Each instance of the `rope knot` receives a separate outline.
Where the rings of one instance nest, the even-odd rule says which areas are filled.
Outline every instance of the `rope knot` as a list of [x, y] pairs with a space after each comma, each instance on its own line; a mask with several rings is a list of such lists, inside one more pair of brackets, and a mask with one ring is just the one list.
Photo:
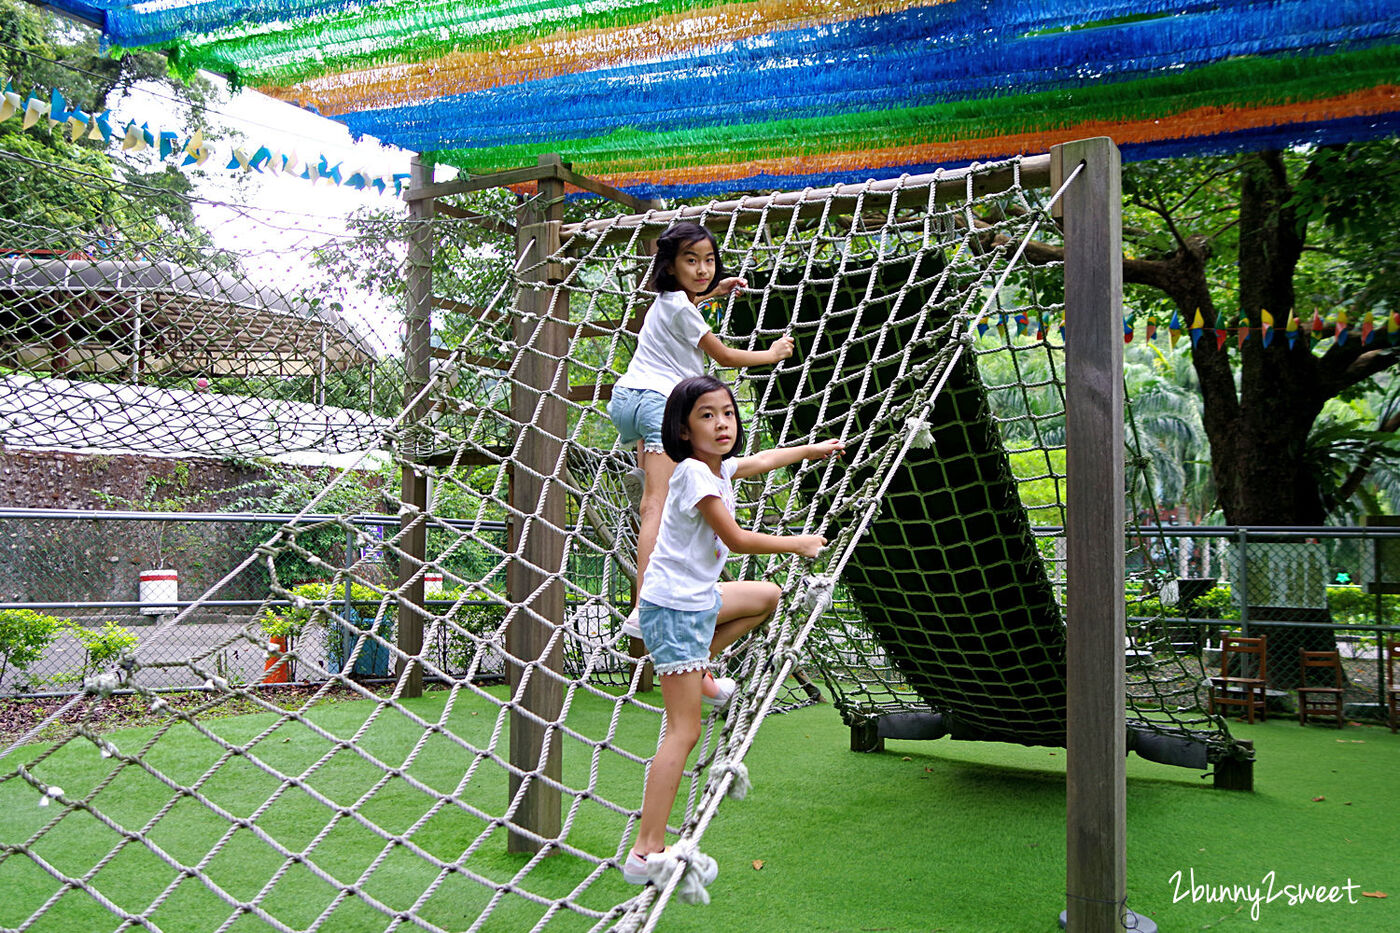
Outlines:
[[125, 682], [125, 676], [114, 671], [108, 671], [88, 678], [84, 680], [83, 688], [85, 693], [94, 693], [105, 699], [109, 697], [116, 690], [122, 687]]
[[720, 781], [726, 773], [733, 774], [734, 778], [725, 794], [728, 798], [736, 800], [743, 800], [752, 786], [746, 765], [741, 761], [732, 761], [726, 758], [720, 758], [715, 761], [711, 768], [711, 781]]
[[934, 441], [931, 424], [924, 419], [910, 416], [905, 422], [905, 430], [912, 434], [912, 445], [922, 449], [928, 449], [934, 447]]
[[825, 612], [831, 606], [834, 596], [835, 578], [828, 575], [814, 575], [806, 579], [804, 589], [799, 598], [798, 604], [808, 614]]
[[715, 860], [699, 851], [693, 841], [685, 840], [668, 847], [664, 852], [651, 854], [646, 860], [646, 874], [649, 880], [658, 887], [663, 886], [681, 864], [685, 864], [684, 874], [676, 889], [677, 894], [683, 902], [694, 904], [708, 904], [710, 900], [706, 887], [717, 878], [718, 869]]
[[802, 654], [799, 650], [789, 647], [774, 653], [774, 659], [780, 663], [790, 663], [791, 667], [795, 668], [801, 665], [804, 659]]
[[675, 845], [667, 854], [666, 865], [672, 868], [672, 859], [687, 862], [687, 867], [676, 892], [684, 903], [707, 905], [711, 901], [707, 888], [717, 877], [718, 869], [716, 861], [697, 849], [694, 841], [686, 840]]

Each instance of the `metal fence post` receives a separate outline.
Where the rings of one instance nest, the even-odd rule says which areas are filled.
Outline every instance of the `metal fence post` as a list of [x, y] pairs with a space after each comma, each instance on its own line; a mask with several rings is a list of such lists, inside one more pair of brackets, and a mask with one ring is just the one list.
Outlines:
[[1242, 527], [1238, 530], [1239, 564], [1238, 596], [1240, 605], [1240, 619], [1242, 634], [1247, 637], [1249, 633], [1248, 555], [1247, 551], [1248, 531]]

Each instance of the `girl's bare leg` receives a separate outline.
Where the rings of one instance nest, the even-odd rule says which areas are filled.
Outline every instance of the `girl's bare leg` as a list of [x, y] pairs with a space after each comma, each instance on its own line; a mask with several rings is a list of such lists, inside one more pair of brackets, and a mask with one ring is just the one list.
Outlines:
[[711, 657], [715, 657], [745, 634], [763, 622], [776, 610], [782, 591], [775, 583], [761, 581], [735, 581], [720, 584], [722, 600], [710, 649]]
[[704, 672], [698, 670], [677, 674], [661, 675], [660, 679], [665, 709], [665, 734], [647, 772], [641, 818], [633, 851], [643, 856], [664, 850], [667, 821], [674, 805], [687, 758], [697, 742], [701, 731], [701, 680]]
[[676, 465], [665, 453], [645, 452], [643, 442], [638, 443], [638, 456], [645, 475], [640, 511], [637, 554], [637, 592], [640, 592], [642, 580], [657, 538], [662, 512], [669, 487], [669, 482]]

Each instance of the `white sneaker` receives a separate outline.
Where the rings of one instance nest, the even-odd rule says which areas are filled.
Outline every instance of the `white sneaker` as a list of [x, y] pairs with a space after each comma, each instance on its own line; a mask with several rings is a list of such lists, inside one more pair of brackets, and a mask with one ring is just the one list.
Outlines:
[[726, 708], [737, 690], [737, 683], [734, 679], [726, 677], [713, 678], [718, 693], [713, 697], [706, 695], [702, 692], [702, 704], [722, 710]]
[[634, 607], [621, 626], [621, 634], [628, 637], [642, 639], [642, 633], [639, 622], [639, 610]]
[[[624, 879], [627, 883], [637, 885], [645, 885], [652, 881], [649, 863], [651, 856], [640, 856], [634, 851], [630, 851], [628, 857], [624, 862], [622, 869]], [[658, 866], [665, 861], [667, 849], [660, 853], [652, 853]]]

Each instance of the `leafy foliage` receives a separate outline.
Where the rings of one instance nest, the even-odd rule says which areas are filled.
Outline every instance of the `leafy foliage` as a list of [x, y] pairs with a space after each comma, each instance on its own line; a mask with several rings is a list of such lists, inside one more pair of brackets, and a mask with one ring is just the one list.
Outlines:
[[[64, 125], [50, 126], [46, 119], [25, 130], [17, 119], [0, 124], [0, 159], [0, 218], [17, 221], [32, 232], [32, 242], [6, 242], [7, 249], [139, 254], [152, 239], [179, 231], [191, 257], [209, 244], [208, 235], [198, 227], [188, 197], [193, 187], [189, 176], [170, 165], [148, 172], [108, 157], [103, 140], [66, 139]], [[107, 108], [109, 100], [138, 85], [157, 85], [190, 105], [191, 122], [200, 126], [211, 87], [203, 78], [184, 84], [170, 77], [162, 54], [135, 51], [116, 57], [100, 54], [97, 34], [30, 4], [0, 0], [0, 57], [8, 77], [17, 87], [60, 88], [71, 105], [96, 114]], [[142, 197], [121, 198], [107, 181], [114, 179], [140, 185]]]
[[62, 681], [81, 680], [91, 674], [98, 673], [133, 650], [138, 642], [137, 636], [114, 621], [109, 620], [98, 627], [88, 627], [73, 621], [67, 622], [66, 629], [81, 645], [85, 654], [83, 666], [76, 674], [63, 675], [58, 679]]
[[42, 658], [47, 648], [61, 632], [67, 621], [26, 609], [0, 609], [0, 682], [11, 668], [23, 675], [31, 665]]

